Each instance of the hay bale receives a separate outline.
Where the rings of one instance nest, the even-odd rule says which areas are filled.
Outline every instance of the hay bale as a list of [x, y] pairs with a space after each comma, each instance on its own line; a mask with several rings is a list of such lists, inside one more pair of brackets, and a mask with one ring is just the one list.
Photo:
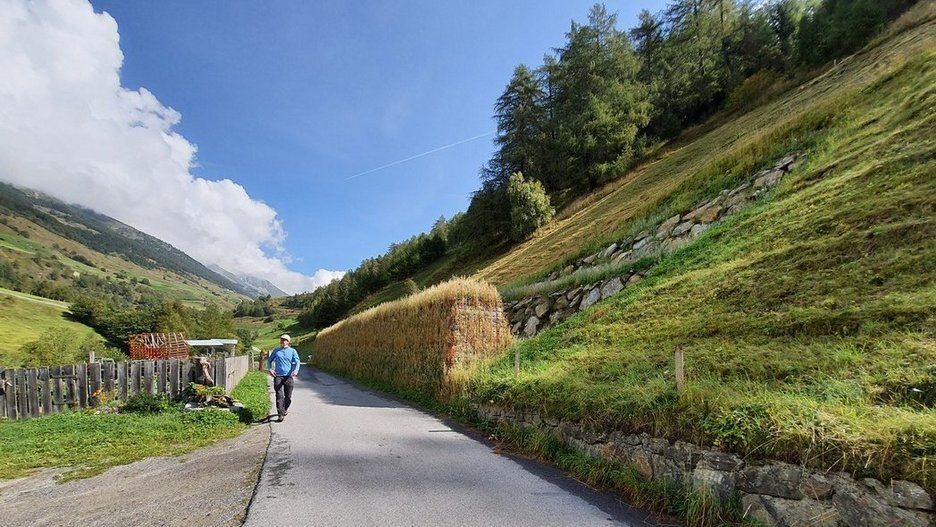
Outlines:
[[495, 355], [509, 347], [512, 338], [498, 291], [490, 284], [462, 278], [456, 278], [400, 300], [380, 305], [341, 321], [319, 332], [313, 344], [313, 365], [354, 378], [389, 383], [399, 387], [422, 390], [446, 398], [465, 377], [464, 373], [479, 361]]

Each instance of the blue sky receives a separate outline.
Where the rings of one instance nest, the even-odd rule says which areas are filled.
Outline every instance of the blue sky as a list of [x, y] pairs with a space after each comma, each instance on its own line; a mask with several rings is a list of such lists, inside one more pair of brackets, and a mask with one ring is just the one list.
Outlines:
[[[294, 259], [289, 267], [308, 274], [320, 268], [348, 271], [365, 258], [384, 252], [389, 244], [428, 229], [439, 215], [449, 216], [467, 208], [470, 193], [478, 187], [478, 168], [491, 156], [491, 135], [399, 165], [351, 179], [353, 175], [445, 145], [494, 130], [492, 108], [517, 64], [540, 65], [545, 53], [563, 44], [571, 19], [584, 23], [591, 1], [370, 2], [328, 1], [303, 2], [187, 1], [134, 2], [94, 0], [95, 12], [107, 11], [117, 21], [124, 61], [120, 80], [129, 89], [145, 87], [163, 103], [181, 113], [182, 120], [174, 129], [198, 147], [196, 176], [208, 179], [230, 178], [276, 210], [287, 233], [285, 248]], [[620, 27], [632, 27], [639, 7], [659, 11], [664, 2], [606, 3], [610, 11], [618, 12]]]
[[[268, 279], [289, 293], [312, 290], [389, 247], [428, 229], [441, 214], [448, 217], [467, 208], [470, 194], [479, 187], [478, 171], [493, 152], [493, 106], [517, 65], [540, 66], [545, 55], [563, 44], [572, 19], [585, 23], [591, 3], [584, 1], [473, 2], [229, 1], [6, 0], [0, 3], [0, 157], [0, 180], [43, 192], [108, 215], [173, 244], [205, 264], [215, 264], [235, 273]], [[638, 5], [612, 2], [622, 30], [634, 24]], [[639, 6], [656, 12], [664, 3], [646, 1]]]

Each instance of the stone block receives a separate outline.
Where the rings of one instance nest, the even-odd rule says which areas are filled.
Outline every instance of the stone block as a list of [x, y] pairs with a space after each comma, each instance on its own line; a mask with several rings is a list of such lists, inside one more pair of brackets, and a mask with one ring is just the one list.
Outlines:
[[524, 327], [523, 332], [524, 336], [530, 337], [536, 334], [541, 323], [539, 319], [535, 316], [531, 316], [527, 321]]
[[665, 450], [665, 455], [685, 471], [689, 471], [693, 470], [701, 459], [703, 452], [698, 446], [691, 443], [687, 443], [682, 441], [677, 441]]
[[643, 237], [637, 239], [633, 244], [631, 248], [633, 251], [637, 251], [645, 247], [650, 241], [648, 237]]
[[592, 254], [582, 260], [583, 265], [589, 266], [591, 265], [597, 260], [598, 256], [597, 254]]
[[574, 272], [575, 268], [573, 265], [568, 265], [561, 271], [561, 275], [564, 276], [570, 275]]
[[593, 305], [601, 299], [601, 291], [598, 287], [594, 287], [583, 298], [579, 307], [580, 310], [584, 310]]
[[672, 237], [677, 237], [681, 236], [689, 231], [692, 227], [694, 223], [693, 221], [685, 221], [675, 227], [672, 233]]
[[824, 474], [812, 474], [803, 479], [800, 486], [800, 491], [805, 498], [817, 500], [825, 500], [831, 497], [834, 491], [834, 485]]
[[859, 485], [846, 475], [841, 475], [834, 478], [835, 492], [830, 500], [848, 526], [885, 526], [924, 527], [930, 524], [927, 514], [905, 510], [887, 503], [879, 497], [874, 489], [869, 488], [865, 485]]
[[605, 249], [600, 255], [600, 259], [606, 259], [610, 257], [614, 253], [618, 250], [618, 244], [614, 243]]
[[654, 437], [642, 433], [641, 438], [642, 444], [646, 450], [654, 454], [663, 455], [670, 446], [669, 442], [666, 439]]
[[625, 286], [623, 282], [620, 278], [612, 278], [607, 281], [602, 285], [600, 293], [602, 299], [607, 298], [621, 291]]
[[701, 463], [692, 473], [691, 477], [693, 489], [699, 492], [708, 492], [713, 496], [721, 500], [726, 500], [735, 492], [736, 480], [734, 472], [730, 472], [701, 467]]
[[626, 286], [630, 286], [639, 282], [643, 279], [643, 275], [642, 277], [639, 273], [634, 273], [628, 278], [626, 282]]
[[680, 221], [680, 215], [675, 215], [662, 223], [658, 229], [656, 236], [659, 239], [663, 239], [670, 235], [673, 229]]
[[624, 261], [628, 259], [632, 256], [632, 251], [628, 250], [629, 251], [622, 251], [612, 258], [612, 263], [616, 264]]
[[698, 467], [720, 471], [731, 471], [740, 470], [744, 465], [744, 461], [737, 456], [729, 453], [714, 451], [708, 451], [703, 453], [702, 459], [699, 462]]
[[686, 473], [679, 465], [663, 455], [651, 454], [650, 461], [655, 479], [666, 479], [672, 482], [682, 482]]
[[523, 330], [524, 324], [522, 320], [518, 322], [517, 322], [512, 326], [511, 331], [514, 335], [520, 335], [521, 331]]
[[549, 312], [551, 308], [551, 304], [548, 298], [542, 298], [539, 303], [535, 306], [534, 310], [534, 314], [537, 318], [541, 318]]
[[708, 224], [713, 222], [718, 218], [724, 208], [720, 205], [716, 204], [708, 207], [702, 211], [697, 218], [700, 223]]
[[753, 494], [742, 494], [741, 503], [742, 518], [747, 519], [751, 519], [755, 521], [760, 525], [767, 527], [779, 527], [779, 525], [765, 505], [760, 496]]
[[737, 480], [739, 489], [747, 493], [766, 495], [783, 498], [799, 500], [803, 497], [800, 487], [802, 480], [802, 468], [785, 463], [773, 463], [766, 465], [746, 468], [739, 471]]
[[552, 308], [555, 310], [561, 310], [566, 308], [570, 305], [570, 301], [565, 293], [556, 298]]
[[582, 286], [578, 286], [571, 290], [566, 294], [566, 298], [571, 302], [572, 301], [583, 292], [583, 288]]
[[791, 154], [784, 157], [778, 161], [774, 168], [777, 170], [788, 170], [791, 165], [795, 162], [797, 158], [797, 154]]
[[896, 504], [900, 507], [930, 511], [934, 510], [934, 503], [932, 498], [921, 486], [908, 481], [898, 480], [892, 482], [892, 490]]
[[708, 223], [704, 224], [697, 224], [692, 227], [689, 233], [689, 238], [693, 238], [697, 237], [703, 233], [711, 228], [712, 223]]
[[559, 271], [553, 271], [547, 278], [548, 281], [553, 281], [559, 278], [560, 274]]
[[783, 170], [775, 169], [776, 170], [767, 171], [760, 173], [756, 176], [753, 186], [757, 189], [766, 189], [775, 186], [780, 180], [785, 173]]
[[635, 469], [641, 477], [647, 480], [651, 480], [654, 476], [652, 464], [650, 456], [652, 455], [641, 448], [637, 448], [633, 453], [633, 464]]
[[789, 527], [847, 527], [836, 509], [830, 503], [811, 500], [796, 500], [751, 494], [744, 494], [741, 501], [744, 518], [751, 518], [759, 521], [766, 525]]

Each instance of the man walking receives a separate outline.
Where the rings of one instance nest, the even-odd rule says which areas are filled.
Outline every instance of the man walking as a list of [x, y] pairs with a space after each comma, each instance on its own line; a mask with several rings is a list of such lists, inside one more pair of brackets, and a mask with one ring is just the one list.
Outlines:
[[274, 388], [276, 396], [276, 404], [278, 417], [277, 421], [282, 422], [287, 414], [291, 401], [294, 379], [297, 375], [300, 367], [300, 359], [295, 349], [290, 346], [290, 337], [287, 333], [280, 337], [280, 346], [271, 351], [267, 364], [270, 375], [274, 378]]

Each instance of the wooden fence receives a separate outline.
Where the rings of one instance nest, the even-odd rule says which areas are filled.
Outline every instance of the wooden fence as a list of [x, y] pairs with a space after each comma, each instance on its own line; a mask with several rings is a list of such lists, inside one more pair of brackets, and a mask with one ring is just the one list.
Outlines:
[[[180, 397], [190, 382], [194, 381], [198, 369], [191, 359], [166, 359], [122, 362], [99, 362], [37, 368], [7, 369], [0, 372], [0, 419], [14, 420], [58, 413], [68, 408], [73, 409], [95, 407], [108, 400], [126, 401], [129, 396], [139, 393], [154, 393], [165, 394], [174, 399]], [[245, 375], [250, 367], [249, 356], [210, 359], [211, 373], [216, 385], [223, 387], [229, 392]]]

